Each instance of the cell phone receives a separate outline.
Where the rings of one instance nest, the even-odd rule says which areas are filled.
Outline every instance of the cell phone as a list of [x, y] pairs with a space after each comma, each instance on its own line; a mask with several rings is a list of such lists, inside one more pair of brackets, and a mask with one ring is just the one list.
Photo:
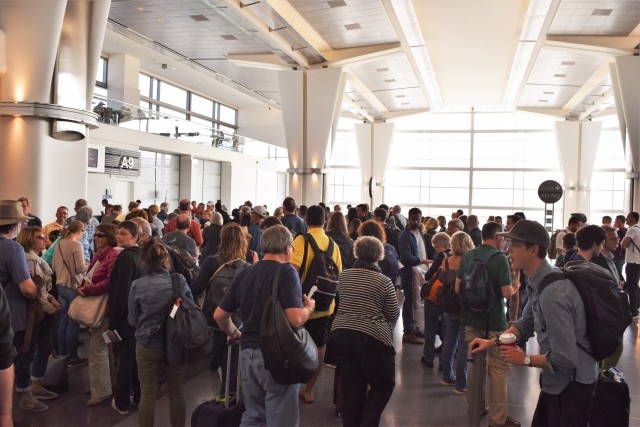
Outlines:
[[315, 284], [310, 290], [309, 294], [308, 295], [309, 298], [312, 298], [313, 295], [318, 288]]

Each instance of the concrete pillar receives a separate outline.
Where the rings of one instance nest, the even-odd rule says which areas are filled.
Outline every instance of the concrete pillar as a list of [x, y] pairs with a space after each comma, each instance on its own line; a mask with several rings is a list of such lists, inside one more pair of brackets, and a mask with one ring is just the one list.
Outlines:
[[615, 58], [615, 73], [612, 73], [612, 81], [614, 88], [614, 95], [622, 133], [626, 130], [626, 134], [623, 133], [623, 141], [625, 141], [625, 156], [627, 160], [627, 175], [625, 193], [626, 197], [625, 206], [626, 211], [637, 211], [640, 207], [640, 77], [640, 57], [634, 56], [620, 56]]
[[278, 71], [278, 76], [285, 133], [289, 158], [289, 194], [300, 204], [316, 204], [325, 199], [324, 178], [327, 149], [333, 133], [342, 101], [345, 79], [341, 68], [324, 68], [311, 70]]
[[[361, 201], [367, 201], [372, 209], [383, 202], [384, 195], [383, 191], [384, 181], [393, 137], [394, 123], [365, 123], [363, 124], [355, 124], [355, 134], [358, 148], [358, 152], [362, 179], [361, 196]], [[377, 189], [372, 199], [369, 194], [369, 184], [371, 177], [375, 177], [377, 184]]]
[[564, 180], [563, 185], [564, 189], [563, 206], [563, 224], [567, 223], [571, 213], [580, 212], [588, 216], [590, 211], [590, 185], [602, 127], [602, 122], [584, 122], [566, 121], [556, 123], [555, 127], [556, 141]]
[[45, 221], [52, 220], [56, 207], [62, 204], [71, 205], [78, 198], [87, 198], [87, 128], [96, 127], [96, 116], [87, 110], [90, 106], [90, 91], [93, 87], [110, 4], [109, 0], [80, 1], [54, 0], [0, 1], [0, 27], [5, 33], [5, 46], [6, 70], [0, 78], [0, 199], [13, 199], [26, 195], [32, 202], [32, 211]]

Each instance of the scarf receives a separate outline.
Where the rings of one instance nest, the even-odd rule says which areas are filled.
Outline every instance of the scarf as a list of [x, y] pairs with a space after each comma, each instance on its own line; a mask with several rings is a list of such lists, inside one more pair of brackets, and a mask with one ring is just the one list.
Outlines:
[[369, 270], [381, 273], [381, 270], [377, 263], [369, 263], [356, 259], [353, 264], [352, 268], [356, 268]]
[[31, 262], [34, 267], [34, 275], [37, 275], [43, 278], [45, 285], [45, 290], [50, 291], [52, 287], [52, 277], [53, 271], [44, 259], [39, 256], [33, 251], [30, 251], [25, 253], [28, 263]]

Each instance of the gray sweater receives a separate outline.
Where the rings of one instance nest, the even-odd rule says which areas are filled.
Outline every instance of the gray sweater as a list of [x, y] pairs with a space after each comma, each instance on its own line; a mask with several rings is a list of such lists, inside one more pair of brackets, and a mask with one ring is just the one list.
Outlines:
[[86, 266], [85, 267], [84, 247], [80, 241], [66, 239], [62, 239], [59, 243], [54, 251], [53, 258], [53, 270], [56, 274], [56, 285], [68, 287], [75, 290], [82, 282]]

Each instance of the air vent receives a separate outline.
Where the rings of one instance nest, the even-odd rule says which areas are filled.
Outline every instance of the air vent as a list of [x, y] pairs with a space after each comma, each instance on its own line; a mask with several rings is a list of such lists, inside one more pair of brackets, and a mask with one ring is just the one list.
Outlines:
[[555, 93], [550, 91], [546, 91], [542, 93], [545, 95], [552, 95]]
[[545, 103], [549, 102], [548, 100], [540, 99], [539, 98], [538, 102]]
[[209, 20], [206, 16], [202, 15], [190, 15], [190, 17], [194, 20], [198, 22], [209, 21]]
[[568, 75], [566, 74], [554, 74], [554, 76], [552, 77], [557, 78], [564, 78]]
[[612, 13], [613, 9], [594, 9], [592, 13], [592, 16], [608, 16]]
[[378, 72], [388, 72], [389, 70], [389, 69], [385, 67], [386, 68], [379, 68], [375, 70]]
[[574, 61], [563, 61], [562, 60], [561, 65], [566, 66], [571, 66], [575, 65], [576, 62]]
[[237, 40], [237, 38], [235, 36], [231, 35], [222, 35], [221, 38], [223, 38], [225, 40]]
[[402, 98], [406, 97], [406, 95], [396, 95], [396, 98]]
[[346, 2], [342, 0], [334, 0], [330, 1], [327, 1], [328, 6], [331, 8], [344, 7], [346, 6]]
[[386, 83], [393, 83], [397, 81], [394, 79], [387, 79], [383, 81]]
[[405, 103], [401, 103], [401, 105], [410, 105], [410, 103], [408, 102], [403, 102]]
[[362, 28], [360, 24], [359, 23], [355, 23], [353, 24], [349, 24], [345, 25], [346, 30], [350, 31], [353, 30], [357, 30]]

